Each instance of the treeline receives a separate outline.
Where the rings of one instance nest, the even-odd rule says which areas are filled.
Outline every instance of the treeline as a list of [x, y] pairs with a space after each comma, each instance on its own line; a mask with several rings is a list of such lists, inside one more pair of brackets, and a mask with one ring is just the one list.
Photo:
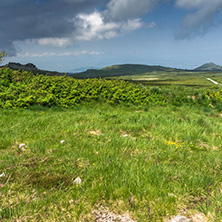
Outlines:
[[56, 76], [34, 75], [33, 73], [25, 71], [14, 71], [8, 68], [4, 69], [0, 69], [0, 108], [7, 108], [28, 107], [34, 105], [49, 106], [47, 107], [56, 106], [64, 107], [66, 108], [75, 106], [80, 103], [95, 101], [105, 102], [112, 104], [141, 105], [157, 104], [164, 105], [170, 104], [178, 106], [187, 103], [201, 105], [209, 105], [218, 106], [222, 100], [222, 92], [195, 92], [187, 91], [181, 88], [176, 87], [167, 89], [163, 88], [151, 88], [119, 80], [91, 79], [80, 80], [64, 76]]

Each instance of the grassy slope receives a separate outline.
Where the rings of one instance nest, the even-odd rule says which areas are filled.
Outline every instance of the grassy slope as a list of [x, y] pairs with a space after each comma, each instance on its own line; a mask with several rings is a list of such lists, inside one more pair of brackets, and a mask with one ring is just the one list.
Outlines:
[[[11, 221], [17, 220], [26, 221], [84, 221], [92, 221], [92, 210], [101, 204], [108, 206], [110, 210], [119, 213], [129, 211], [133, 218], [143, 221], [159, 221], [180, 213], [188, 216], [200, 212], [206, 214], [211, 221], [221, 221], [222, 199], [221, 191], [222, 181], [222, 165], [221, 142], [222, 120], [220, 114], [208, 108], [200, 109], [188, 106], [176, 107], [170, 105], [166, 107], [156, 106], [144, 108], [134, 107], [114, 107], [103, 104], [96, 104], [92, 105], [83, 105], [70, 110], [40, 108], [9, 110], [0, 110], [0, 141], [0, 174], [6, 172], [6, 177], [0, 178], [1, 185], [7, 183], [4, 187], [0, 187], [0, 219]], [[80, 187], [71, 182], [78, 176], [83, 181]], [[27, 144], [23, 152], [17, 148], [20, 143]], [[62, 139], [65, 143], [59, 144]]]
[[[216, 81], [222, 84], [222, 73], [220, 72], [175, 72], [171, 71], [173, 72], [156, 72], [146, 73], [138, 75], [128, 75], [124, 76], [114, 77], [113, 78], [121, 79], [130, 80], [141, 82], [143, 82], [143, 84], [152, 85], [177, 85], [192, 86], [200, 88], [206, 88], [213, 87], [217, 86], [213, 84], [207, 80], [207, 78], [211, 78]], [[152, 81], [152, 78], [156, 78], [154, 79]]]
[[106, 67], [98, 70], [96, 69], [90, 69], [84, 72], [80, 73], [74, 75], [74, 77], [80, 77], [84, 78], [95, 77], [107, 77], [116, 76], [135, 75], [140, 75], [145, 73], [156, 72], [160, 71], [163, 72], [167, 72], [180, 71], [179, 69], [169, 68], [168, 67], [156, 66], [141, 65], [135, 64], [125, 64], [123, 65], [115, 65]]
[[211, 71], [215, 70], [213, 71], [220, 70], [221, 71], [222, 70], [222, 66], [217, 65], [213, 63], [207, 63], [205, 64], [204, 64], [201, 66], [195, 69], [195, 70], [204, 71], [204, 70], [207, 71], [205, 70]]

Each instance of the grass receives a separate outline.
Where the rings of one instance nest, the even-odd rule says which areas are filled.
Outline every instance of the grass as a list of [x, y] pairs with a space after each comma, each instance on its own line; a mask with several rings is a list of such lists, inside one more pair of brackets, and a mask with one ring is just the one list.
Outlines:
[[[0, 110], [0, 153], [0, 174], [4, 172], [6, 176], [0, 178], [0, 221], [93, 221], [93, 210], [102, 205], [111, 211], [120, 214], [128, 211], [133, 219], [140, 221], [162, 221], [175, 215], [182, 214], [188, 217], [197, 213], [204, 213], [210, 221], [222, 221], [222, 197], [221, 193], [222, 183], [222, 164], [221, 143], [222, 121], [220, 113], [209, 107], [198, 108], [193, 106], [160, 106], [140, 107], [112, 106], [104, 104], [79, 105], [76, 109], [46, 108], [36, 106], [29, 109]], [[81, 186], [72, 182], [78, 177], [82, 179]], [[22, 149], [18, 148], [21, 143], [27, 144]], [[60, 140], [66, 141], [61, 145]]]
[[190, 86], [198, 88], [207, 88], [211, 87], [213, 88], [217, 87], [216, 85], [210, 82], [207, 78], [211, 78], [217, 82], [222, 84], [222, 73], [220, 72], [186, 72], [180, 71], [182, 72], [164, 72], [158, 71], [160, 72], [154, 72], [146, 73], [138, 75], [130, 75], [115, 77], [111, 77], [114, 79], [122, 79], [129, 80], [137, 82], [142, 82], [143, 84], [150, 85], [175, 85], [186, 86]]

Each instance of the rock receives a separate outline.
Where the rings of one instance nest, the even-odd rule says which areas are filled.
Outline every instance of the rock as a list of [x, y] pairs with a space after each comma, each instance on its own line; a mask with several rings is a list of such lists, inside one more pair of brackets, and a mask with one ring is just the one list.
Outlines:
[[177, 196], [176, 195], [172, 193], [168, 193], [168, 196], [171, 197], [177, 198]]
[[179, 215], [175, 217], [168, 222], [188, 222], [191, 220], [187, 218], [180, 215]]
[[8, 65], [9, 68], [17, 70], [24, 70], [28, 71], [37, 70], [39, 69], [34, 65], [35, 64], [29, 63], [25, 65], [19, 64], [21, 63], [16, 63], [10, 62]]
[[80, 185], [82, 182], [81, 178], [77, 177], [73, 182], [74, 183]]
[[26, 145], [23, 143], [19, 145], [19, 149], [20, 149]]
[[3, 174], [0, 174], [0, 177], [4, 177], [5, 175], [5, 173], [1, 173]]

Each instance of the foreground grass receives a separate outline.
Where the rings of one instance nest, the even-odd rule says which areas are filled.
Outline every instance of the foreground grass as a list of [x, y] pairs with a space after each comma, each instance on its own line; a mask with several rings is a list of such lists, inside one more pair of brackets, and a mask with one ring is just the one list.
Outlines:
[[[172, 106], [134, 107], [111, 106], [102, 104], [82, 105], [73, 109], [65, 110], [57, 108], [48, 109], [35, 107], [30, 109], [0, 110], [0, 174], [4, 172], [6, 176], [0, 178], [0, 220], [13, 221], [93, 221], [93, 210], [102, 205], [119, 214], [129, 212], [131, 217], [139, 221], [162, 221], [175, 215], [182, 214], [188, 217], [196, 213], [204, 213], [210, 221], [222, 221], [222, 215], [222, 151], [221, 141], [222, 123], [221, 114], [209, 108], [197, 108], [188, 106], [176, 107]], [[77, 185], [73, 182], [79, 176], [82, 180], [81, 185]], [[21, 143], [27, 144], [22, 150], [18, 148]], [[65, 143], [59, 143], [62, 139]]]

